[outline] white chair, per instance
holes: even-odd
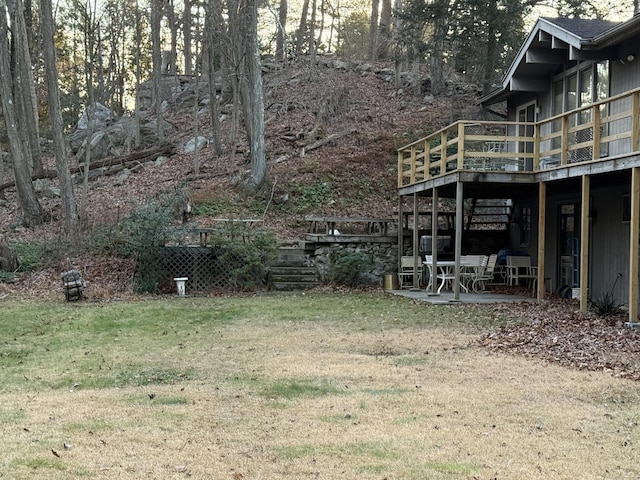
[[[518,285],[521,280],[525,280],[529,286],[535,289],[537,278],[537,267],[530,264],[532,263],[529,256],[507,256],[507,280],[509,285]]]
[[[413,285],[414,280],[414,268],[415,270],[414,257],[412,256],[401,256],[401,262],[400,269],[398,272],[398,281],[400,288],[409,288],[418,287],[421,282],[422,276],[422,272],[420,267],[418,273],[418,285]]]
[[[487,257],[483,267],[479,270],[477,275],[473,280],[472,289],[476,292],[480,292],[485,291],[488,284],[492,284],[494,281],[494,275],[496,274],[497,258],[497,254],[492,254]]]

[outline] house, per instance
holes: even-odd
[[[490,109],[505,101],[507,116],[504,121],[462,120],[398,150],[398,184],[399,204],[412,218],[408,229],[413,237],[410,248],[417,257],[420,237],[424,232],[419,213],[424,201],[431,201],[436,211],[439,199],[448,198],[455,206],[455,256],[483,245],[473,241],[475,224],[494,222],[503,233],[505,246],[528,254],[538,266],[536,297],[541,301],[547,292],[576,288],[582,311],[587,311],[588,300],[610,295],[620,304],[628,305],[629,321],[638,322],[640,218],[640,15],[624,22],[559,18],[540,18],[527,37],[499,87],[480,100],[481,104]],[[433,243],[438,240],[437,222],[431,222],[430,233]],[[429,215],[438,218],[439,212],[431,211]]]

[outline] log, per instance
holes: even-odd
[[[154,160],[161,155],[170,155],[175,152],[175,148],[171,145],[165,145],[165,146],[139,151],[126,155],[103,160],[94,164],[90,165],[90,169],[102,168],[117,165],[121,165],[126,166],[133,163],[143,163]],[[38,175],[32,176],[32,181],[40,179],[57,177],[57,172],[48,170]],[[11,181],[0,184],[0,191],[15,186],[15,181]],[[70,174],[78,173],[84,171],[84,166],[81,165],[70,169]]]
[[[302,147],[301,156],[307,152],[318,148],[340,138],[344,137],[356,132],[356,129],[349,129],[344,131],[332,134],[309,145],[305,147]]]

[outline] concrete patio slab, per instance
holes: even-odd
[[[531,302],[537,302],[536,298],[514,294],[496,293],[489,291],[478,293],[460,293],[459,300],[455,301],[453,292],[442,292],[438,295],[434,295],[424,290],[412,290],[406,289],[404,290],[387,290],[387,293],[402,296],[416,300],[427,302],[433,304],[445,305],[468,304],[483,304],[506,303]]]

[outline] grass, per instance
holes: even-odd
[[[380,294],[315,293],[217,298],[157,299],[133,302],[29,304],[4,302],[0,311],[0,438],[3,448],[0,477],[21,479],[118,478],[300,478],[359,479],[582,478],[638,478],[640,474],[640,385],[602,373],[576,371],[517,357],[489,355],[474,343],[481,332],[503,321],[485,307],[438,307]]]

